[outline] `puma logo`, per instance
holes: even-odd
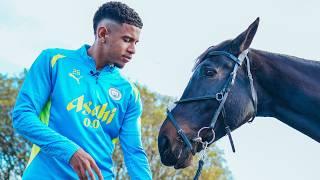
[[[76,69],[73,69],[72,73],[67,74],[72,78],[75,79],[78,85],[80,85],[80,78],[81,80],[82,76],[80,76],[80,71]]]

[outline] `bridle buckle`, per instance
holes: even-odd
[[[216,94],[216,100],[220,102],[220,100],[221,102],[224,96],[222,92],[220,92]]]

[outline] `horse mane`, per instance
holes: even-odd
[[[319,66],[320,65],[320,61],[318,60],[314,60],[302,58],[290,55],[279,53],[277,53],[266,51],[254,49],[251,48],[251,49],[256,51],[260,53],[259,54],[266,57],[270,57],[270,56],[275,59],[281,59],[292,62],[298,62],[306,64]]]
[[[284,60],[288,60],[292,62],[301,62],[308,65],[316,66],[320,66],[320,62],[316,60],[311,60],[298,57],[294,56],[286,55],[287,54],[276,53],[260,50],[249,48],[256,51],[259,51],[260,54],[264,56],[272,56],[275,58],[279,58]],[[195,64],[193,68],[192,67],[192,72],[194,72],[197,67],[206,59],[207,54],[211,52],[212,51],[229,51],[231,47],[232,49],[230,42],[232,41],[230,40],[226,40],[217,45],[213,45],[208,48],[195,59]]]

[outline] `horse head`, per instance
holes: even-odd
[[[167,166],[173,166],[177,169],[189,166],[195,153],[199,152],[204,148],[203,143],[206,142],[210,144],[224,136],[230,131],[234,130],[250,120],[255,115],[256,107],[256,95],[254,91],[252,79],[250,81],[250,63],[248,59],[248,64],[244,63],[247,51],[257,30],[259,22],[258,17],[245,31],[232,40],[228,40],[214,46],[209,47],[206,51],[199,56],[194,67],[192,76],[180,99],[172,109],[168,111],[168,115],[161,127],[158,138],[158,146],[162,163]]]

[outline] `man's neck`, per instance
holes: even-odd
[[[100,49],[98,44],[94,43],[88,50],[88,55],[92,57],[95,62],[96,66],[96,70],[100,70],[106,65],[104,61],[103,62],[102,53],[99,49]]]

